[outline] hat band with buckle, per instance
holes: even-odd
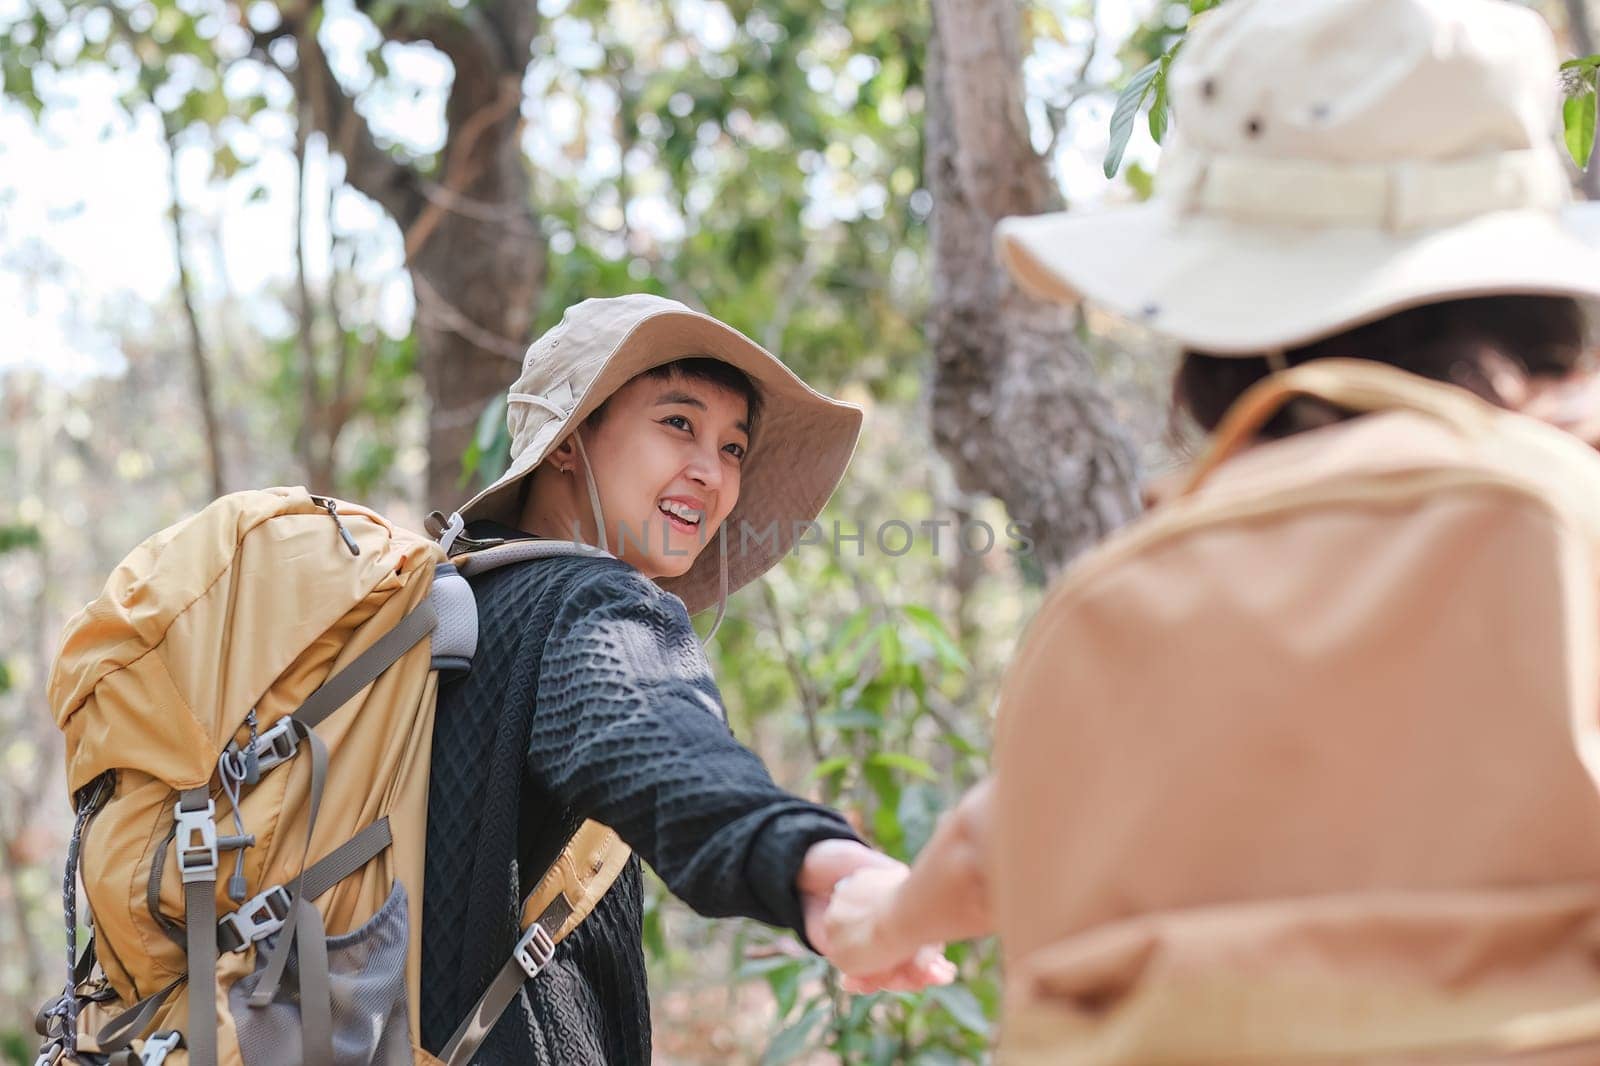
[[[1461,160],[1375,164],[1345,164],[1297,159],[1173,152],[1162,164],[1161,196],[1173,200],[1184,214],[1266,224],[1361,227],[1406,232],[1449,225],[1498,211],[1531,209],[1555,212],[1570,199],[1564,175],[1554,153],[1539,148],[1491,153]]]

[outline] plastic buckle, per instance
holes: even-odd
[[[553,959],[555,954],[555,943],[541,924],[535,922],[517,943],[513,956],[516,961],[530,979],[537,976]]]
[[[258,772],[264,772],[294,757],[298,748],[298,739],[294,731],[292,718],[286,716],[258,736],[254,745],[258,763]]]
[[[214,879],[218,866],[218,847],[214,800],[208,799],[205,809],[184,811],[181,800],[174,808],[177,825],[176,861],[184,883]]]
[[[242,953],[255,942],[278,932],[284,925],[292,909],[293,899],[284,887],[280,885],[265,890],[244,903],[238,909],[222,918],[219,924],[230,925],[241,942],[230,950],[234,953]]]
[[[176,1031],[156,1032],[146,1040],[140,1054],[140,1066],[160,1066],[171,1052],[177,1049],[182,1043],[181,1035]]]
[[[54,1066],[61,1061],[64,1053],[64,1043],[59,1040],[55,1040],[41,1049],[40,1053],[34,1061],[34,1066]]]

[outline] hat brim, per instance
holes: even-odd
[[[1024,290],[1040,298],[1061,301],[1088,300],[1195,349],[1220,354],[1246,354],[1299,345],[1402,309],[1439,300],[1498,294],[1550,294],[1592,299],[1600,297],[1600,255],[1591,244],[1600,234],[1600,204],[1574,204],[1559,215],[1537,210],[1499,211],[1447,228],[1397,235],[1377,229],[1248,224],[1219,218],[1180,214],[1159,199],[1143,205],[1094,213],[1067,212],[1004,219],[995,231],[1000,257]]]
[[[760,576],[789,551],[832,496],[855,450],[863,418],[861,408],[817,393],[774,356],[735,329],[711,317],[691,311],[665,310],[646,316],[615,346],[561,428],[544,448],[521,453],[502,476],[459,509],[465,521],[488,518],[515,525],[521,483],[583,420],[630,380],[649,369],[687,357],[711,357],[735,366],[751,379],[763,399],[761,419],[742,469],[739,500],[726,521],[729,594]],[[718,545],[708,542],[687,573],[659,583],[682,599],[691,614],[715,605],[721,595]]]

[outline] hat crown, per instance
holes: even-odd
[[[509,393],[544,397],[570,412],[573,405],[603,368],[607,357],[641,322],[655,314],[690,311],[678,301],[640,292],[616,297],[587,299],[566,309],[560,322],[531,343],[522,360],[522,371]],[[541,437],[538,431],[556,419],[553,411],[530,403],[511,403],[506,413],[513,459]]]
[[[1488,152],[1544,149],[1554,157],[1558,93],[1556,53],[1552,36],[1540,15],[1502,0],[1231,0],[1198,19],[1171,72],[1169,93],[1179,134],[1162,164],[1180,170],[1184,155],[1263,157],[1338,165],[1445,162],[1481,156]]]

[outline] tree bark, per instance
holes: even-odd
[[[522,82],[537,24],[536,6],[523,0],[497,0],[456,12],[433,6],[396,8],[377,26],[390,41],[429,41],[453,62],[455,75],[446,108],[447,134],[440,181],[432,181],[379,146],[365,120],[331,74],[309,17],[293,24],[314,123],[345,162],[347,182],[386,209],[401,229],[416,300],[418,341],[430,404],[425,505],[450,509],[467,495],[459,483],[460,463],[484,406],[515,379],[544,284],[545,248],[533,209],[530,174],[520,143]]]
[[[1100,389],[1086,355],[1073,343],[1068,309],[1032,300],[1019,291],[1000,265],[992,244],[993,226],[1003,216],[1038,213],[1058,205],[1044,162],[1031,146],[1023,104],[1019,8],[1015,0],[933,0],[933,26],[927,70],[926,171],[934,206],[931,220],[934,284],[928,327],[933,353],[932,413],[935,442],[964,490],[998,496],[1025,534],[1048,575],[1139,512],[1135,450]]]

